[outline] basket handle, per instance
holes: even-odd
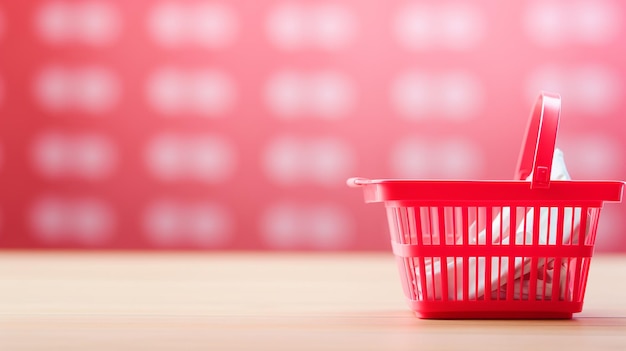
[[[550,187],[550,178],[553,156],[555,147],[561,108],[561,98],[558,94],[546,92],[542,92],[538,98],[532,112],[526,129],[526,133],[523,141],[516,169],[515,179],[520,180],[526,179],[532,172],[531,189],[545,189]]]

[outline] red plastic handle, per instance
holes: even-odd
[[[533,176],[531,180],[531,188],[549,188],[553,156],[555,147],[561,108],[561,99],[560,95],[554,93],[542,92],[538,98],[531,114],[526,130],[526,134],[523,141],[516,169],[515,179],[522,180],[526,179],[532,172]]]

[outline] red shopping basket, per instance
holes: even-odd
[[[590,262],[592,256],[600,212],[604,202],[620,202],[625,183],[616,181],[579,181],[550,179],[561,105],[560,97],[556,94],[541,93],[532,112],[518,161],[516,181],[366,179],[354,178],[348,180],[348,185],[363,188],[366,202],[385,202],[392,246],[397,262],[402,286],[410,307],[420,318],[571,318],[573,314],[582,310]]]

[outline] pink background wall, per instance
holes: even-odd
[[[242,0],[230,1],[16,1],[0,0],[0,248],[386,249],[389,245],[383,207],[363,204],[360,192],[344,185],[348,176],[504,179],[512,177],[525,122],[536,95],[543,88],[563,95],[563,112],[558,144],[563,150],[573,179],[626,179],[626,23],[626,2],[614,0],[480,1],[394,1],[370,0],[301,1]],[[606,251],[626,251],[626,205],[609,204],[602,215],[597,248]]]

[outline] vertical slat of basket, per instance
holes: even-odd
[[[469,298],[469,270],[467,254],[462,256],[463,262],[463,275],[461,278],[461,289],[463,289],[463,293],[462,300],[466,302]],[[469,210],[467,206],[463,206],[461,213],[463,224],[463,241],[462,245],[466,252],[469,245]]]
[[[538,266],[537,257],[533,255],[530,259],[531,262],[530,267],[529,281],[528,298],[529,301],[536,301],[536,295],[538,279]],[[533,219],[532,236],[532,240],[531,244],[533,248],[538,248],[540,244],[539,240],[541,233],[541,229],[540,225],[543,218],[543,214],[542,207],[534,206],[533,209],[534,214]]]
[[[582,297],[581,293],[582,291],[581,285],[582,271],[581,272],[582,264],[582,257],[577,257],[576,264],[575,274],[574,289],[574,294],[573,298],[577,301],[581,301]],[[578,245],[581,246],[585,245],[585,235],[587,231],[587,219],[588,207],[585,206],[580,209],[580,224],[578,232]]]
[[[508,271],[507,279],[506,300],[510,301],[514,300],[514,294],[515,286],[514,288],[515,262],[515,255],[509,255],[508,260],[508,264],[507,273]],[[509,245],[515,246],[517,244],[516,241],[517,213],[519,208],[516,206],[512,206],[511,209],[510,216]]]
[[[415,257],[409,257],[404,259],[409,266],[408,274],[411,275],[409,279],[411,283],[412,299],[417,300],[419,299],[418,284],[418,274],[417,270],[416,270],[419,266]],[[408,243],[412,245],[417,244],[417,224],[415,217],[415,207],[407,207],[407,214],[409,235],[409,239]]]
[[[448,301],[448,286],[447,263],[447,258],[445,254],[439,257],[440,268],[441,290],[441,297],[443,301]],[[445,229],[445,215],[443,206],[436,207],[437,215],[437,224],[439,240],[439,246],[447,246],[447,237]]]
[[[486,255],[485,260],[484,284],[484,299],[487,301],[491,300],[491,273],[492,255]],[[488,247],[493,247],[493,232],[492,234],[493,226],[492,227],[493,219],[493,206],[489,206],[485,208],[486,238],[484,244]]]
[[[427,291],[426,293],[427,287],[426,278],[425,261],[423,255],[419,255],[418,259],[420,268],[419,275],[420,282],[422,289],[423,300],[427,300]],[[421,207],[415,209],[416,232],[417,242],[417,246],[423,246],[423,239],[422,222],[423,220],[421,214]]]
[[[562,288],[560,283],[561,279],[561,275],[562,255],[560,254],[555,257],[554,268],[553,284],[552,289],[552,301],[560,300],[561,294],[562,294],[561,290]],[[561,247],[563,247],[563,243],[564,217],[565,210],[563,206],[559,206],[557,212],[557,233],[555,245],[556,245],[556,252],[559,252]]]

